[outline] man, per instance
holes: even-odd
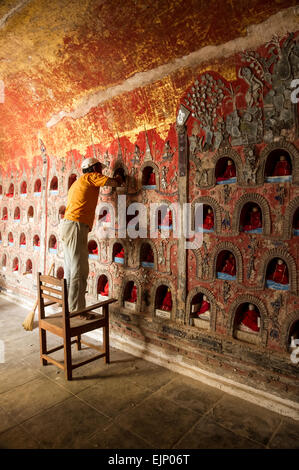
[[[88,255],[88,234],[92,229],[99,192],[100,187],[106,186],[119,187],[123,182],[123,178],[119,175],[114,178],[109,178],[102,174],[102,168],[106,166],[93,157],[89,157],[84,159],[81,166],[83,173],[72,185],[68,192],[67,206],[61,228],[61,238],[63,242],[64,256],[64,268],[68,289],[68,300],[70,312],[75,312],[85,308],[85,295],[89,270]],[[93,318],[90,314],[88,318]]]

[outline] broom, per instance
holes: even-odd
[[[27,315],[22,325],[26,331],[31,331],[33,330],[33,325],[35,313],[36,308],[38,304],[38,300],[36,300],[36,301],[31,312]],[[54,266],[54,263],[52,263],[47,275],[50,275],[52,270]]]

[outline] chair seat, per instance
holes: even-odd
[[[105,317],[102,315],[92,311],[90,312],[97,318],[90,320],[84,319],[79,316],[70,319],[70,335],[71,337],[86,333],[87,332],[105,326]],[[63,319],[62,312],[59,312],[40,320],[40,328],[50,331],[59,336],[63,338]]]

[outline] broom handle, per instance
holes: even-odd
[[[50,275],[52,270],[54,266],[54,262],[53,262],[47,274],[48,276]],[[38,304],[38,298],[35,303],[33,308],[33,312],[34,312]]]

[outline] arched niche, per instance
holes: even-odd
[[[243,262],[241,253],[239,249],[231,242],[222,242],[217,245],[213,252],[211,256],[212,261],[210,264],[210,271],[209,278],[212,280],[223,278],[227,278],[226,280],[234,281],[235,280],[239,283],[243,283]],[[217,273],[220,273],[230,255],[233,255],[235,262],[235,266],[236,272],[235,279],[228,279],[229,273],[223,273],[223,276],[217,277]],[[231,265],[229,262],[228,265],[225,269],[226,270],[230,268]],[[231,264],[234,261],[231,258]],[[227,274],[227,276],[224,275]]]
[[[27,275],[31,278],[32,278],[33,270],[33,264],[31,259],[27,259],[25,265],[25,273],[23,273]]]
[[[40,251],[40,238],[38,234],[35,234],[33,238],[33,249],[36,251]]]
[[[55,235],[53,234],[51,234],[49,238],[48,248],[49,252],[49,253],[56,254],[57,252],[57,239]]]
[[[20,188],[20,195],[23,196],[23,197],[27,195],[27,183],[26,181],[22,181]]]
[[[267,288],[266,283],[268,274],[270,271],[272,265],[275,270],[276,263],[280,259],[284,262],[287,268],[287,272],[289,277],[289,289],[279,289],[282,290],[289,290],[297,296],[297,267],[295,261],[291,255],[284,249],[275,248],[270,250],[262,255],[260,261],[259,276],[258,274],[259,286],[261,288]]]
[[[97,241],[91,238],[88,242],[88,255],[90,259],[98,259],[99,257],[99,247]]]
[[[231,251],[227,250],[223,250],[218,253],[216,261],[216,278],[224,280],[227,280],[232,281],[237,279],[237,271],[236,260],[234,255]]]
[[[112,294],[112,287],[111,276],[109,276],[109,274],[105,272],[100,274],[97,279],[96,285],[97,289],[97,296],[98,300],[104,300],[109,298]]]
[[[122,284],[120,297],[121,301],[121,306],[125,309],[131,311],[135,313],[139,313],[141,309],[142,297],[142,287],[140,281],[134,276],[124,277]]]
[[[140,173],[139,184],[142,189],[147,190],[155,190],[159,191],[160,189],[160,184],[159,171],[158,167],[154,162],[150,161],[145,161],[142,165],[140,169]]]
[[[24,232],[23,231],[20,235],[19,241],[20,247],[21,248],[26,248],[26,236]]]
[[[39,177],[36,181],[35,179],[34,186],[34,194],[35,196],[39,196],[41,193],[41,180]]]
[[[72,185],[77,179],[77,174],[73,172],[69,175],[67,182],[68,180],[68,184],[67,189],[69,190]]]
[[[128,255],[127,250],[125,244],[121,241],[118,240],[112,243],[112,261],[122,265],[127,265],[127,259]]]
[[[14,244],[14,237],[12,232],[9,232],[8,235],[8,244],[9,246],[13,246]]]
[[[14,184],[12,183],[10,183],[8,191],[6,194],[6,197],[13,198],[14,194]]]
[[[221,184],[238,183],[242,183],[241,179],[242,171],[242,162],[241,158],[237,152],[231,149],[225,148],[217,151],[213,158],[213,165],[215,170],[212,175],[212,185]],[[225,172],[228,167],[227,172],[231,172],[231,167],[235,169],[235,175],[230,178],[222,179]],[[232,161],[232,165],[228,165],[228,161]]]
[[[288,318],[284,321],[281,333],[281,345],[284,350],[289,354],[294,350],[294,341],[299,339],[299,310],[296,310],[290,314]],[[299,347],[299,340],[298,343],[296,347]]]
[[[291,201],[289,203],[286,208],[284,219],[283,228],[283,238],[286,239],[290,239],[294,236],[299,236],[299,196],[297,196]]]
[[[59,207],[58,216],[59,220],[65,219],[64,218],[66,207],[63,205]]]
[[[150,213],[151,220],[150,220],[152,227],[151,227],[155,232],[159,231],[167,235],[168,232],[171,233],[175,232],[177,225],[178,227],[177,221],[176,206],[171,203],[172,202],[162,200],[154,206]]]
[[[289,270],[287,265],[283,259],[275,257],[268,261],[266,271],[266,282],[265,286],[271,289],[280,290],[289,290],[290,286],[290,279]]]
[[[280,155],[284,155],[288,160],[291,168],[292,174],[291,179],[289,178],[293,183],[298,184],[299,182],[299,153],[296,147],[292,144],[283,139],[277,142],[274,142],[265,147],[261,153],[260,158],[259,184],[262,184],[270,176],[266,176],[272,171],[274,171],[274,166]],[[274,180],[270,182],[274,182]]]
[[[8,220],[8,211],[7,207],[3,207],[2,212],[2,220],[4,221]]]
[[[50,182],[50,194],[58,194],[58,178],[57,176],[53,176]]]
[[[152,310],[152,314],[154,318],[171,320],[173,319],[176,311],[176,301],[175,290],[171,282],[167,279],[162,278],[155,282],[154,282],[151,293]],[[165,298],[165,305],[168,309],[163,308],[163,302]],[[169,299],[172,299],[170,304]],[[169,311],[170,305],[171,304],[171,309]],[[168,295],[170,291],[170,296]]]
[[[56,271],[56,276],[59,280],[64,279],[64,268],[61,266],[59,266]]]
[[[140,265],[145,268],[152,269],[156,269],[157,271],[157,252],[156,247],[152,241],[148,240],[146,241],[142,241],[140,244]]]
[[[259,194],[252,193],[245,194],[236,202],[232,220],[232,229],[234,234],[236,235],[243,231],[245,231],[243,226],[247,225],[246,233],[261,233],[265,236],[269,236],[271,233],[271,217],[269,204],[265,198]],[[254,229],[250,230],[250,225],[254,225],[254,223],[258,221],[254,208],[257,208],[257,212],[259,213],[262,226],[259,230]]]
[[[19,222],[20,220],[21,215],[20,211],[20,207],[17,206],[14,211],[14,221]]]
[[[193,201],[191,205],[192,215],[192,230],[196,230],[196,212],[197,210],[200,216],[200,212],[201,214],[200,205],[203,206],[202,210],[203,222],[204,222],[208,212],[208,209],[211,209],[213,213],[212,220],[214,225],[213,230],[215,234],[220,234],[221,230],[221,208],[218,202],[213,198],[209,196],[202,196],[197,198]],[[208,217],[206,221],[207,224],[211,224],[211,217]]]
[[[289,152],[283,149],[277,149],[270,151],[265,162],[264,182],[275,183],[292,182],[292,170],[293,172],[292,164],[292,160]]]
[[[229,311],[227,326],[227,335],[242,341],[254,344],[260,344],[266,347],[267,337],[268,315],[267,310],[263,302],[258,298],[252,295],[246,295],[237,296],[237,299],[232,304]],[[249,305],[253,306],[260,319],[259,324],[259,331],[256,332],[252,331],[246,331],[246,329],[240,327],[240,323],[243,319],[247,324],[251,324],[248,319],[251,314],[246,314],[249,309]],[[254,318],[253,314],[252,318]]]
[[[121,162],[117,161],[113,169],[112,168],[113,174],[113,178],[115,178],[118,174],[122,177],[125,182],[126,183],[119,187],[115,188],[117,193],[120,194],[127,194],[129,185],[129,175],[128,168]]]
[[[202,287],[194,287],[188,294],[186,302],[186,322],[188,325],[210,330],[215,331],[216,323],[216,301],[213,294],[209,289]],[[207,302],[210,304],[207,311],[205,304],[202,302]],[[195,314],[201,310],[203,312],[198,315]],[[206,312],[210,312],[209,314]],[[206,299],[205,301],[204,296]]]
[[[34,222],[34,208],[31,204],[31,207],[30,205],[27,212],[27,216],[28,222]]]
[[[16,274],[20,273],[19,272],[20,267],[19,265],[19,261],[18,257],[14,257],[12,264],[12,272]]]
[[[7,257],[6,253],[3,253],[1,260],[1,266],[3,271],[6,271],[7,265]]]

